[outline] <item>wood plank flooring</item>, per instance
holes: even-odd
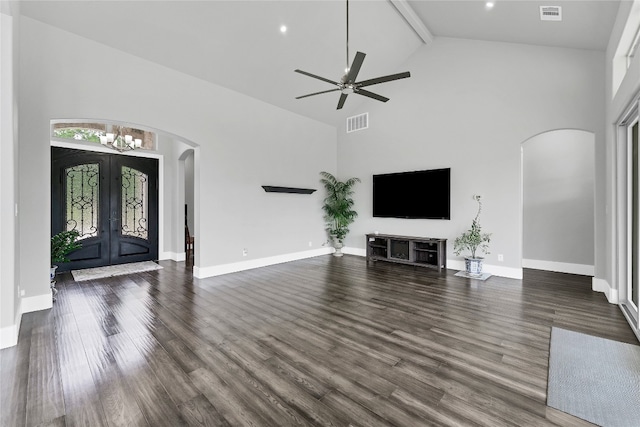
[[[59,278],[59,298],[52,309],[23,315],[18,346],[0,351],[1,426],[9,426],[393,426],[582,426],[591,424],[545,406],[550,330],[552,326],[638,344],[618,307],[607,303],[603,294],[592,292],[589,277],[526,270],[523,281],[494,277],[483,283],[454,276],[454,270],[445,273],[380,262],[367,264],[364,258],[324,256],[207,279],[194,279],[186,264],[162,261],[163,270],[87,282],[75,283],[68,272]]]

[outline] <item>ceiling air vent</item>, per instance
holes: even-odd
[[[356,116],[348,117],[346,123],[346,132],[349,133],[360,130],[367,129],[368,127],[368,113],[364,113]]]
[[[562,7],[558,6],[540,6],[540,19],[543,21],[562,21]]]

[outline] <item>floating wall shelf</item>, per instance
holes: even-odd
[[[286,193],[307,194],[311,194],[316,191],[316,189],[312,189],[296,188],[290,187],[270,186],[261,186],[267,192]]]

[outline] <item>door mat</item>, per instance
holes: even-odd
[[[468,273],[465,271],[459,271],[459,272],[455,274],[455,276],[462,277],[484,281],[488,279],[488,278],[492,276],[490,273],[482,273],[479,275],[472,275]]]
[[[640,422],[640,346],[615,341],[553,327],[551,333],[547,402],[549,406],[604,427],[637,427]]]
[[[84,281],[100,279],[101,278],[118,276],[150,271],[162,269],[163,267],[151,261],[146,261],[144,262],[140,262],[116,265],[101,267],[78,270],[74,270],[71,272],[75,281],[79,282]]]

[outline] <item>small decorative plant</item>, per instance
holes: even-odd
[[[489,249],[488,243],[490,243],[491,233],[483,233],[479,221],[479,217],[482,207],[481,195],[474,195],[473,197],[478,203],[478,211],[472,223],[471,228],[455,239],[454,244],[454,253],[459,256],[462,251],[468,250],[471,254],[471,259],[477,259],[476,254],[479,251],[485,254],[489,254],[488,247]]]
[[[68,231],[63,231],[51,237],[51,263],[52,267],[56,263],[60,263],[69,262],[68,255],[75,250],[81,247],[81,244],[77,241],[81,234],[76,230],[70,230]]]
[[[319,181],[324,185],[327,195],[323,203],[324,218],[326,222],[326,230],[332,237],[336,243],[342,244],[343,240],[349,232],[348,226],[352,223],[357,216],[357,212],[353,210],[354,201],[352,198],[354,185],[360,182],[359,178],[351,178],[343,182],[339,180],[330,173],[324,171],[320,173],[323,178]]]

